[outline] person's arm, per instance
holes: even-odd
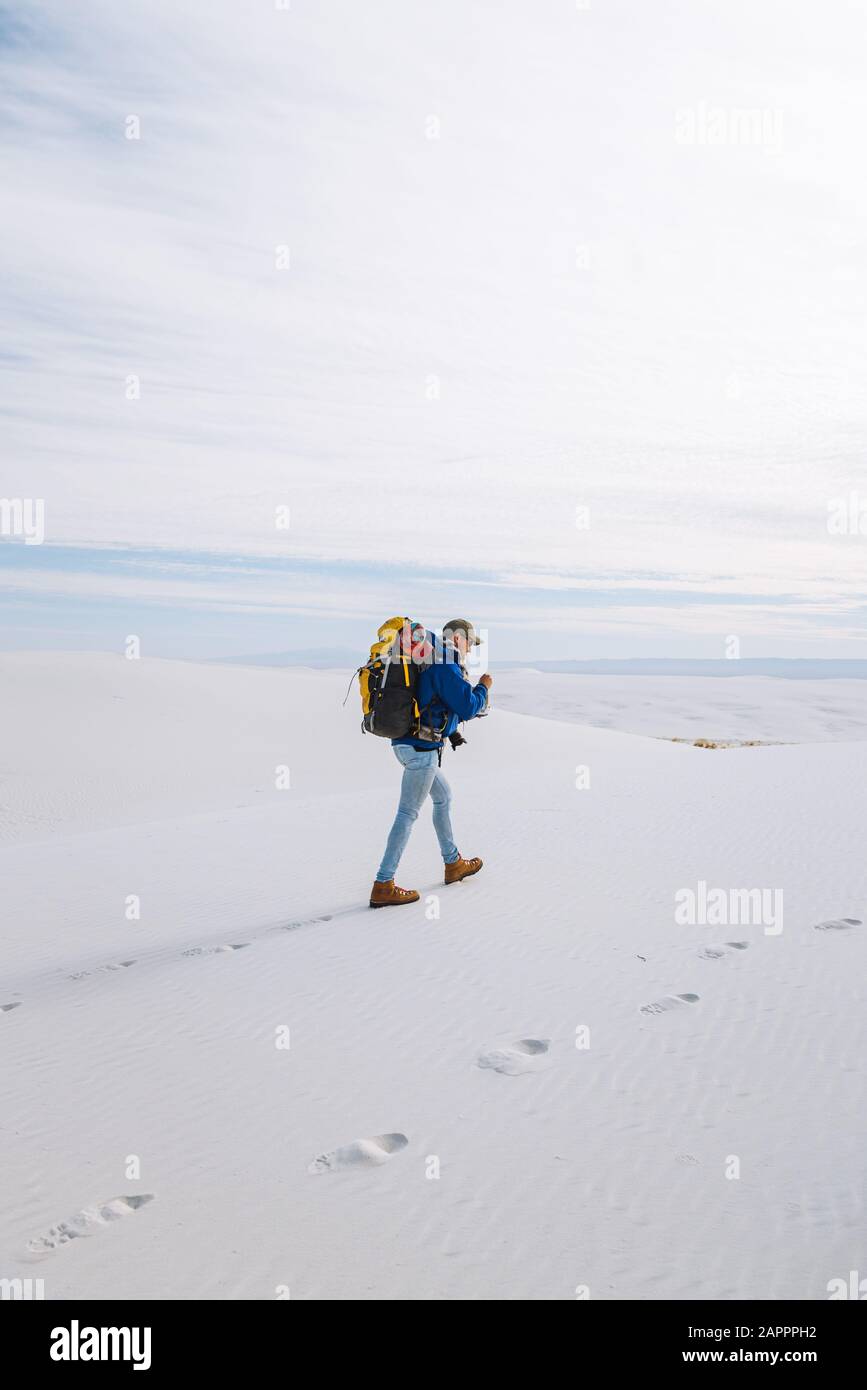
[[[486,708],[488,697],[487,687],[483,684],[479,684],[474,687],[464,679],[457,665],[446,663],[434,667],[434,683],[436,691],[443,703],[463,721],[474,718]]]

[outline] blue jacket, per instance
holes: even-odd
[[[392,740],[392,744],[407,745],[426,751],[440,749],[445,739],[457,729],[459,723],[476,717],[486,709],[488,698],[487,688],[480,684],[473,686],[464,678],[460,666],[455,662],[438,660],[420,672],[416,696],[422,723],[437,728],[446,720],[439,742],[432,742],[408,736]],[[441,646],[436,643],[437,655],[441,654]]]

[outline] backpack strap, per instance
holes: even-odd
[[[342,703],[342,707],[344,707],[348,698],[353,682],[360,674],[364,668],[363,666],[356,669],[353,673],[348,684],[346,694]]]

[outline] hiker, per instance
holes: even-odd
[[[419,900],[419,892],[395,886],[394,876],[418,814],[428,794],[433,802],[433,820],[445,866],[445,884],[452,884],[476,873],[483,867],[481,858],[463,859],[454,843],[450,818],[451,790],[440,768],[444,740],[449,739],[454,748],[465,742],[458,730],[458,723],[486,714],[492,677],[485,673],[473,687],[463,664],[470,648],[482,642],[466,619],[454,619],[445,627],[441,645],[416,624],[411,627],[415,658],[418,662],[419,639],[433,659],[420,667],[416,696],[419,714],[418,727],[413,733],[391,740],[394,753],[403,768],[399,805],[370,897],[370,908],[407,904]]]

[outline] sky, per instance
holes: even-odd
[[[862,175],[867,35],[857,3],[576,0],[375,0],[248,0],[71,0],[0,9],[4,249],[0,496],[0,647],[120,650],[133,633],[147,653],[195,658],[326,647],[365,648],[383,618],[402,612],[435,626],[464,615],[486,631],[492,657],[720,657],[734,635],[744,656],[866,656],[867,190]],[[42,501],[44,531],[33,545],[2,499]]]

